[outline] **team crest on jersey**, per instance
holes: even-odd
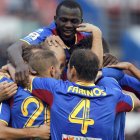
[[[62,140],[103,140],[100,138],[96,138],[86,137],[76,136],[63,134],[62,136]]]

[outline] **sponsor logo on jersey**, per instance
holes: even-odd
[[[39,33],[35,32],[33,32],[31,33],[27,36],[33,40],[35,40],[40,36]]]
[[[62,140],[103,140],[100,138],[96,138],[86,137],[76,136],[63,134],[62,136]]]

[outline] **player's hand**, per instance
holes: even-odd
[[[45,46],[55,46],[56,47],[61,46],[62,48],[66,48],[66,46],[60,37],[55,35],[50,35],[52,36],[47,37],[45,41]]]
[[[93,34],[96,34],[97,33],[101,35],[102,33],[100,29],[96,26],[92,24],[86,23],[81,23],[83,24],[79,24],[76,30],[80,32],[93,32]]]
[[[0,102],[7,99],[11,97],[17,92],[17,88],[18,88],[16,84],[13,82],[8,83],[7,81],[3,81],[5,82],[1,82],[0,85]]]
[[[40,139],[43,139],[48,140],[50,137],[50,126],[49,126],[45,124],[46,125],[43,125],[38,128],[36,129],[38,129],[37,134]]]
[[[112,67],[121,69],[126,70],[128,70],[131,66],[132,64],[128,62],[120,62],[114,65],[110,65],[107,67]]]
[[[114,56],[109,53],[105,53],[103,57],[103,67],[110,65],[114,65],[118,63],[118,59]]]
[[[0,75],[3,75],[4,77],[11,78],[11,77],[8,72],[8,64],[3,66],[2,67],[0,70]]]
[[[24,84],[28,83],[29,75],[29,69],[28,65],[24,63],[25,64],[21,64],[16,67],[15,72],[15,79],[16,83],[23,85],[26,85]]]

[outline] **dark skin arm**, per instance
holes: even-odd
[[[28,45],[28,44],[24,42],[19,40],[19,41],[10,46],[7,50],[8,56],[8,57],[10,61],[15,67],[16,68],[15,79],[17,83],[22,83],[23,81],[27,81],[29,76],[29,70],[28,65],[24,63],[24,61],[22,57],[22,53],[23,47],[27,47]]]

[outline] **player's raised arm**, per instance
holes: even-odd
[[[8,56],[8,58],[13,65],[15,66],[16,70],[16,75],[15,73],[16,81],[19,82],[23,81],[27,79],[29,75],[29,70],[28,65],[24,63],[24,61],[22,57],[22,50],[24,46],[25,48],[28,44],[20,40],[19,41],[10,46],[7,50]]]
[[[90,32],[92,33],[93,37],[92,43],[92,47],[91,50],[98,56],[100,63],[100,67],[102,67],[103,59],[103,53],[102,38],[102,33],[100,29],[98,27],[88,23],[82,23],[82,25],[81,23],[77,29],[77,31]]]

